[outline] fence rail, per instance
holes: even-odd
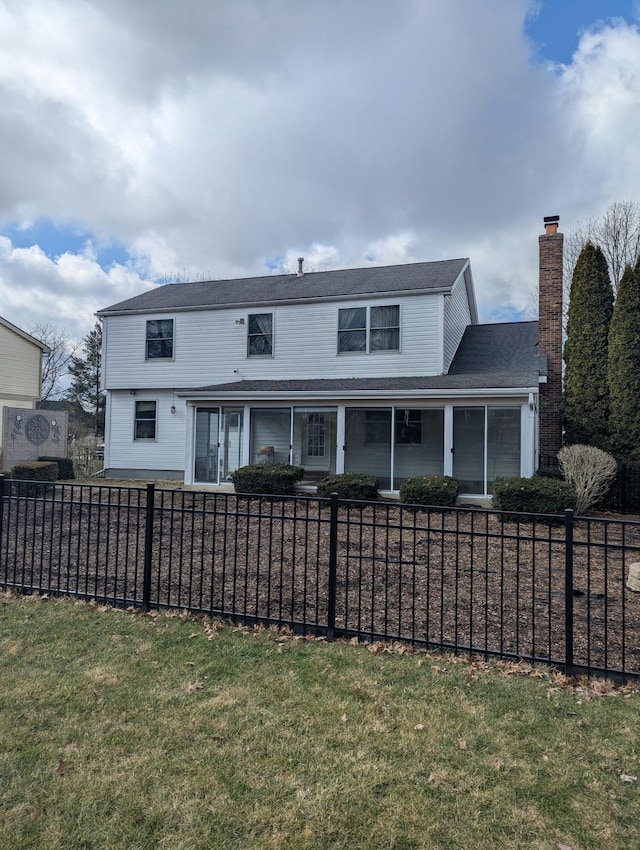
[[[26,592],[61,594],[146,609],[186,609],[250,623],[278,624],[303,632],[368,640],[407,641],[414,645],[505,658],[547,662],[565,670],[623,677],[640,677],[640,595],[626,588],[628,564],[640,560],[640,524],[624,520],[574,517],[571,510],[560,516],[516,515],[464,508],[419,510],[388,502],[346,503],[336,498],[249,497],[194,491],[127,488],[79,484],[9,482],[0,478],[0,586]]]

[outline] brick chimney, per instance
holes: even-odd
[[[540,463],[553,462],[562,445],[562,429],[560,408],[562,391],[562,348],[563,332],[562,328],[563,298],[563,234],[558,232],[559,216],[548,216],[544,218],[545,234],[539,237],[539,354],[547,356],[547,383],[540,386],[539,414]]]

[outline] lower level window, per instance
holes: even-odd
[[[156,440],[157,405],[156,401],[135,401],[135,408],[134,439],[139,440]]]

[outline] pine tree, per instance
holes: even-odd
[[[72,378],[72,382],[67,394],[68,399],[79,403],[83,409],[92,415],[95,435],[98,436],[104,433],[104,395],[101,390],[102,325],[98,322],[84,339],[80,356],[72,356],[69,371]]]
[[[609,377],[611,450],[616,454],[632,460],[640,459],[640,259],[633,270],[628,264],[621,279],[611,322],[609,336],[608,378]]]
[[[608,448],[609,393],[608,388],[608,341],[609,327],[613,311],[613,293],[605,257],[600,248],[587,242],[576,263],[572,281],[567,326],[567,338],[564,349],[565,368],[563,402],[563,420],[566,444],[582,443],[604,449]]]

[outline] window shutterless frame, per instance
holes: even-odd
[[[145,360],[166,359],[173,359],[174,351],[174,320],[172,319],[157,319],[147,320],[145,326]]]
[[[273,330],[274,320],[273,313],[257,313],[255,314],[248,314],[247,321],[247,357],[273,357]]]
[[[153,400],[136,400],[134,408],[134,440],[150,440],[155,441],[157,438],[157,412],[158,408],[157,401]]]
[[[337,348],[338,354],[360,353],[395,352],[400,352],[400,304],[360,307],[338,308],[338,331]]]

